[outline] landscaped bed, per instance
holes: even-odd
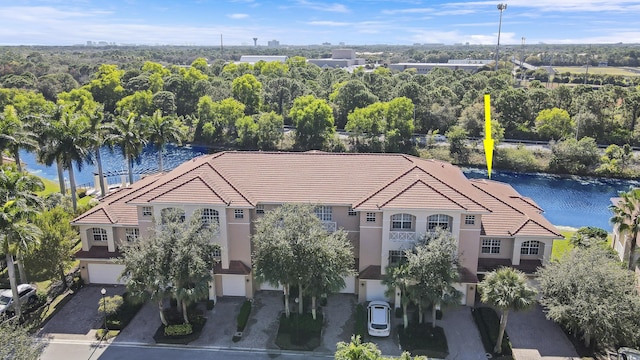
[[[312,314],[307,314],[299,315],[293,312],[288,319],[284,313],[280,318],[280,323],[277,336],[275,341],[276,345],[282,349],[293,350],[312,351],[320,345],[321,341],[321,332],[323,324],[323,317],[321,313],[317,313],[317,319],[313,321]]]
[[[486,307],[477,307],[479,308],[471,309],[473,318],[477,326],[480,333],[482,342],[486,352],[493,355],[493,358],[500,359],[513,359],[512,354],[512,349],[506,330],[504,334],[502,344],[502,354],[497,354],[493,353],[493,349],[496,343],[499,331],[500,321],[498,315],[492,308]]]
[[[410,323],[407,329],[404,329],[403,325],[399,325],[398,330],[400,345],[404,351],[408,351],[413,355],[423,355],[436,358],[445,358],[448,354],[448,346],[445,334],[443,328],[438,326],[432,327],[431,323]]]
[[[181,313],[180,313],[175,306],[165,310],[165,317],[169,325],[167,327],[163,324],[160,325],[153,337],[156,343],[175,344],[181,344],[185,345],[199,338],[201,332],[206,322],[206,317],[205,319],[200,310],[196,309],[195,305],[191,305],[188,310],[189,318],[189,323],[185,324]]]

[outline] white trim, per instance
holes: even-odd
[[[376,229],[380,229],[384,227],[382,226],[360,226],[361,230],[363,228]]]
[[[249,222],[240,222],[242,223],[234,222],[228,222],[227,225],[251,225],[251,223]]]

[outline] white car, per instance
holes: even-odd
[[[18,294],[20,298],[21,302],[21,306],[29,305],[33,305],[37,300],[36,292],[36,288],[29,284],[21,284],[17,286]],[[14,306],[12,291],[11,289],[8,289],[0,291],[0,315],[14,312],[13,306]]]
[[[387,302],[381,301],[371,301],[368,306],[368,332],[370,336],[385,337],[390,335],[391,325],[391,307]]]

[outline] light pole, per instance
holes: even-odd
[[[106,301],[105,297],[106,293],[107,292],[105,288],[102,288],[100,292],[101,292],[103,305],[104,324],[104,328],[106,332],[107,331],[106,306]]]
[[[500,39],[501,29],[502,14],[505,9],[507,8],[507,4],[506,4],[501,3],[497,5],[497,8],[500,12],[499,28],[496,52],[496,61],[495,68],[496,72],[498,70],[499,52]]]

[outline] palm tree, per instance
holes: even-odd
[[[91,142],[94,147],[96,161],[98,169],[99,183],[101,194],[104,198],[106,194],[106,185],[104,181],[102,161],[101,158],[100,149],[104,144],[107,133],[111,130],[112,126],[104,122],[104,114],[102,106],[96,108],[88,114],[89,126],[89,130],[93,137]]]
[[[132,168],[133,162],[141,153],[147,141],[144,137],[144,133],[142,125],[137,120],[140,118],[134,113],[130,113],[116,117],[113,124],[112,132],[108,135],[107,139],[110,144],[114,144],[120,148],[127,162],[128,167],[129,183],[133,184],[133,172]]]
[[[22,172],[19,150],[22,149],[33,150],[37,148],[38,144],[35,139],[35,134],[24,127],[26,126],[19,118],[17,112],[13,106],[7,105],[0,121],[0,149],[8,149],[14,156],[17,168],[19,172]]]
[[[159,171],[163,173],[163,154],[164,148],[167,143],[175,143],[180,144],[185,137],[185,134],[180,123],[171,117],[164,117],[161,110],[156,110],[151,117],[145,117],[147,140],[154,145],[158,152],[159,164]]]
[[[609,206],[614,215],[610,220],[613,225],[618,227],[620,237],[624,234],[630,235],[629,248],[629,255],[623,254],[624,260],[628,260],[628,265],[630,270],[635,270],[636,264],[636,255],[637,239],[640,232],[640,188],[635,188],[628,191],[620,193],[620,200],[616,204]]]
[[[91,157],[90,146],[93,135],[89,130],[89,125],[86,119],[68,111],[64,111],[60,121],[52,123],[51,138],[49,142],[43,150],[44,163],[51,164],[54,160],[60,161],[65,169],[68,169],[71,192],[72,203],[74,212],[77,211],[76,184],[73,167],[74,161],[80,171],[85,161],[91,162]]]
[[[50,144],[53,140],[53,124],[60,120],[65,110],[63,106],[57,105],[52,105],[53,111],[49,114],[44,114],[38,117],[37,120],[32,123],[32,127],[37,136],[40,147],[37,153],[37,161],[50,167],[55,162],[56,164],[60,190],[61,195],[66,195],[66,185],[64,179],[64,169],[59,154],[49,154],[49,152],[53,150]]]
[[[527,309],[533,306],[535,302],[536,291],[528,285],[526,275],[521,271],[508,267],[504,267],[487,274],[482,282],[478,284],[478,288],[481,294],[481,302],[494,306],[502,311],[498,338],[494,349],[494,353],[500,353],[502,350],[502,342],[510,310],[518,311]]]
[[[385,295],[394,298],[397,290],[400,292],[401,304],[403,311],[403,323],[404,329],[408,329],[408,319],[407,310],[408,304],[411,298],[411,285],[415,282],[409,274],[409,268],[407,262],[401,262],[400,264],[388,266],[384,275],[381,283],[387,286],[387,290],[385,291]]]
[[[17,315],[21,316],[21,312],[15,275],[15,266],[13,260],[14,255],[20,256],[39,240],[40,229],[30,222],[38,212],[40,204],[39,200],[34,192],[44,188],[41,180],[33,176],[2,169],[0,173],[0,251],[4,252],[6,258],[8,273],[14,299],[16,299],[15,308]],[[22,281],[26,283],[26,276],[20,262],[19,267]]]

